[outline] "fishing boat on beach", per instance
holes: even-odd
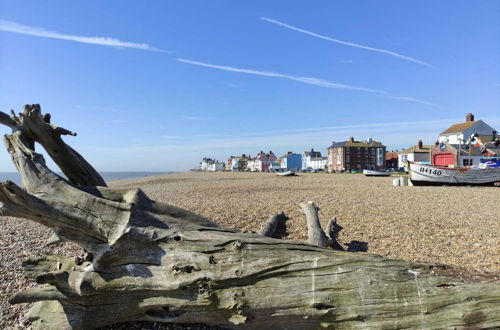
[[[294,176],[295,174],[296,173],[290,170],[287,171],[276,171],[276,174],[279,176]]]
[[[428,165],[409,162],[409,178],[413,185],[493,185],[500,186],[500,167],[494,167],[484,166],[486,167],[454,168],[444,167],[432,165]]]
[[[366,169],[362,171],[365,176],[372,176],[387,177],[391,175],[391,173],[387,171],[375,170]]]
[[[479,148],[482,155],[479,164],[472,166],[456,167],[422,164],[423,163],[408,162],[409,179],[413,185],[491,185],[500,186],[500,142],[496,135],[494,130],[492,142],[485,142],[476,134],[472,134],[466,143],[466,145],[470,152],[472,146]],[[469,154],[469,163],[471,163]],[[460,156],[460,147],[459,152],[458,156]]]

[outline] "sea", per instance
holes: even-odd
[[[98,172],[103,178],[106,182],[110,181],[126,179],[139,178],[158,175],[174,173],[175,172]],[[16,172],[0,172],[0,181],[10,180],[19,185],[21,184],[20,174]],[[63,177],[65,176],[61,173],[56,173]]]

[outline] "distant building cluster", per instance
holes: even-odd
[[[406,165],[408,161],[455,167],[466,166],[471,166],[478,163],[482,156],[480,148],[471,144],[467,144],[469,137],[473,134],[477,134],[484,142],[495,140],[497,131],[481,120],[475,121],[473,113],[467,113],[465,122],[454,124],[439,135],[439,139],[433,145],[426,145],[420,140],[415,145],[400,151],[393,151],[387,152],[386,147],[383,143],[369,138],[360,142],[351,137],[346,141],[334,142],[326,149],[326,157],[312,148],[301,153],[295,153],[290,151],[278,158],[272,151],[267,152],[261,151],[254,157],[244,154],[240,156],[230,156],[225,163],[209,158],[203,158],[198,170],[205,171],[227,171],[238,172],[242,171],[259,172],[292,170],[296,171],[323,172],[347,172],[360,171],[364,169],[379,170],[394,169],[407,170]]]
[[[217,171],[223,171],[225,167],[225,164],[214,159],[204,157],[200,163],[199,170],[204,171],[216,172]]]

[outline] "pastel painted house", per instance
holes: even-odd
[[[275,171],[281,169],[281,164],[279,160],[278,161],[272,162],[269,168],[270,171]]]
[[[240,156],[230,156],[228,160],[227,161],[226,170],[229,171],[236,172],[243,171],[248,168],[247,167],[248,162],[252,160],[251,156],[243,154]]]
[[[265,153],[261,150],[258,155],[255,158],[255,167],[256,171],[262,171],[260,172],[269,171],[270,166],[273,162],[277,161],[277,158],[272,151],[269,151],[269,153]]]
[[[302,157],[299,153],[288,152],[288,153],[279,158],[280,167],[283,169],[294,170],[300,170],[302,167]]]

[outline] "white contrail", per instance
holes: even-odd
[[[413,98],[414,97],[400,96],[393,96],[389,95],[388,98],[405,101],[413,102],[427,105],[434,106],[440,106],[437,104],[433,103],[417,99]]]
[[[76,42],[122,48],[129,48],[152,51],[166,52],[144,43],[139,43],[124,41],[117,39],[108,37],[92,36],[94,37],[63,34],[58,32],[46,30],[42,28],[19,24],[11,21],[0,19],[0,31],[3,31],[35,36],[56,39],[67,40]]]
[[[322,39],[344,45],[363,49],[372,51],[386,54],[391,56],[422,65],[430,67],[432,66],[429,63],[407,56],[388,50],[379,48],[375,48],[351,42],[339,40],[310,31],[293,26],[274,19],[269,18],[265,17],[261,17],[262,20],[296,31],[313,36],[314,37]]]
[[[354,86],[329,81],[317,78],[311,77],[296,76],[274,72],[253,70],[213,64],[192,60],[180,58],[177,58],[177,61],[184,63],[205,67],[221,70],[261,76],[286,79],[296,81],[303,83],[327,88],[342,89],[360,91],[382,95],[389,98],[428,105],[436,106],[438,105],[425,101],[419,100],[415,98],[403,96],[395,96],[391,95],[386,91]]]
[[[344,84],[332,82],[325,80],[312,77],[293,76],[291,75],[274,72],[264,71],[260,71],[249,69],[245,69],[219,65],[212,64],[186,59],[181,58],[177,58],[177,61],[190,64],[206,67],[227,71],[243,73],[261,76],[278,78],[287,79],[321,87],[354,90],[367,92],[386,95],[388,93],[381,90],[377,90],[361,87],[352,86]]]

